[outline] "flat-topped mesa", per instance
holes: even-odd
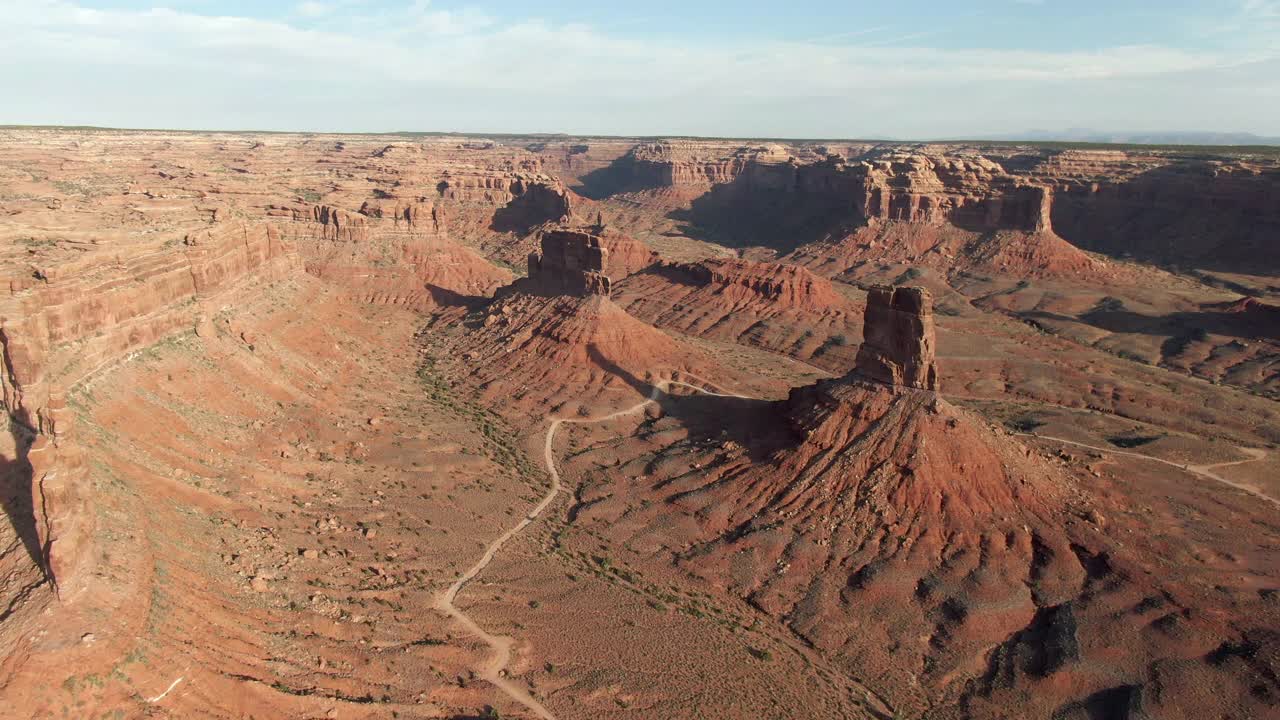
[[[600,237],[586,232],[575,230],[549,230],[541,236],[541,252],[531,253],[528,258],[528,276],[530,289],[534,292],[545,295],[570,295],[582,297],[597,295],[608,297],[611,292],[611,281],[606,272],[609,251],[604,246]]]
[[[926,289],[916,287],[875,286],[868,292],[864,320],[864,341],[858,352],[853,373],[864,378],[896,386],[937,391],[938,381],[935,360],[935,336],[931,296]]]

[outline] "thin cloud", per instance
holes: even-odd
[[[597,132],[631,132],[630,123],[661,121],[647,132],[665,132],[668,125],[696,123],[703,134],[726,134],[719,125],[821,127],[837,122],[791,114],[787,105],[828,103],[835,115],[855,107],[875,108],[903,126],[933,122],[936,134],[954,134],[946,127],[1027,115],[1026,108],[1003,106],[1039,94],[1092,92],[1090,87],[1142,80],[1144,93],[1190,97],[1194,92],[1171,79],[1184,75],[1264,65],[1277,56],[1261,42],[1236,50],[1204,51],[1154,45],[1119,46],[1083,52],[930,47],[931,29],[893,37],[887,28],[865,28],[798,41],[690,43],[613,34],[583,23],[555,24],[539,20],[503,21],[476,10],[444,10],[424,1],[383,10],[350,1],[337,15],[339,0],[298,4],[288,19],[270,20],[158,9],[140,11],[88,9],[66,0],[0,1],[0,16],[8,18],[10,41],[0,48],[0,62],[47,78],[24,78],[24,86],[44,85],[44,93],[10,94],[10,105],[42,118],[49,107],[69,107],[88,83],[119,90],[117,114],[162,103],[173,88],[144,81],[148,74],[185,77],[213,94],[258,97],[264,115],[285,128],[315,121],[311,108],[318,98],[330,98],[335,111],[321,118],[339,129],[365,129],[389,121],[400,127],[464,127],[479,118],[507,129],[570,130],[589,120]],[[213,106],[185,124],[242,126],[226,108]],[[931,100],[955,94],[960,100],[943,115],[929,109]],[[1045,116],[1031,125],[1076,124],[1069,118]],[[1270,13],[1274,4],[1245,0],[1253,13]],[[1159,103],[1135,104],[1132,113],[1154,112]],[[622,117],[629,127],[604,126]],[[92,122],[79,116],[59,121]],[[151,124],[142,116],[131,124]],[[541,128],[526,126],[535,117]]]

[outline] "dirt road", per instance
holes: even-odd
[[[497,687],[514,700],[545,720],[555,720],[555,715],[530,694],[526,689],[508,679],[505,671],[511,659],[514,638],[489,634],[454,604],[461,590],[487,567],[505,544],[536,520],[555,500],[562,488],[561,479],[555,463],[553,447],[556,433],[564,423],[590,423],[605,422],[624,416],[638,413],[654,402],[667,383],[657,385],[648,399],[631,407],[602,417],[577,419],[552,418],[544,441],[544,459],[551,482],[548,492],[536,506],[517,524],[505,532],[488,545],[484,553],[475,564],[456,580],[437,601],[437,608],[454,618],[471,634],[490,646],[492,653],[485,663],[477,669],[479,676]]]
[[[1165,464],[1248,493],[1279,507],[1280,501],[1251,486],[1237,483],[1212,472],[1212,469],[1255,462],[1265,459],[1267,455],[1266,451],[1255,448],[1237,447],[1241,451],[1251,457],[1243,460],[1203,465],[1187,465],[1140,453],[1096,446],[1056,437],[1029,433],[1014,433],[1019,435],[1052,441],[1105,453],[1128,456]]]

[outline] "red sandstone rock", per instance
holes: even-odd
[[[730,259],[714,259],[690,263],[663,262],[631,276],[614,285],[614,299],[629,313],[660,328],[704,338],[749,344],[778,352],[843,373],[850,368],[860,331],[858,309],[826,280],[798,266]]]
[[[789,431],[764,462],[753,460],[748,452],[718,445],[654,463],[655,476],[623,494],[635,499],[623,523],[657,535],[695,519],[704,534],[700,542],[682,545],[681,564],[687,570],[740,593],[761,610],[777,616],[819,648],[845,658],[877,677],[909,665],[925,679],[970,676],[973,654],[1004,641],[1030,623],[1037,610],[1037,595],[1055,597],[1078,586],[1084,575],[1054,517],[1066,482],[1059,472],[1028,457],[1023,448],[976,417],[945,402],[936,393],[928,294],[912,289],[877,288],[870,295],[864,348],[858,368],[844,377],[797,389],[760,416],[786,418]],[[1029,574],[1037,579],[1035,589],[1027,587]]]
[[[423,203],[397,203],[379,204],[366,202],[358,215],[323,206],[291,209],[288,215],[293,221],[281,227],[295,245],[308,273],[342,284],[360,301],[425,308],[453,302],[460,297],[486,296],[510,280],[511,274],[449,238],[442,207]]]
[[[64,392],[81,380],[132,351],[194,326],[204,314],[201,306],[227,301],[237,286],[251,279],[276,277],[297,268],[297,258],[289,244],[271,227],[226,223],[188,233],[183,243],[147,247],[127,256],[106,257],[92,253],[38,270],[39,282],[12,286],[12,294],[0,302],[0,339],[3,343],[4,405],[10,419],[36,435],[27,457],[31,470],[32,497],[36,499],[37,532],[47,568],[61,588],[75,583],[91,555],[87,545],[94,521],[91,492],[70,426]]]
[[[997,717],[1014,703],[1028,716],[1049,717],[1087,704],[1121,684],[1123,706],[1177,714],[1184,703],[1171,697],[1185,677],[1197,683],[1230,682],[1238,671],[1151,630],[1151,616],[1179,612],[1178,630],[1199,648],[1219,646],[1217,621],[1198,622],[1176,579],[1153,579],[1122,546],[1099,535],[1102,515],[1093,508],[1073,506],[1080,498],[1077,482],[1059,467],[973,414],[950,405],[937,394],[929,295],[912,288],[876,288],[869,292],[864,344],[856,369],[844,377],[793,390],[787,400],[759,413],[760,419],[785,416],[790,430],[764,462],[712,436],[682,440],[639,465],[652,475],[598,488],[583,499],[585,521],[657,547],[675,548],[680,565],[718,587],[728,587],[858,672],[886,683],[912,668],[895,708],[903,714],[951,704],[981,717]],[[1234,698],[1196,700],[1201,705],[1235,709]],[[1152,614],[1142,598],[1166,598]],[[676,422],[655,429],[652,438],[674,430]],[[1099,662],[1107,666],[1105,677],[1094,674]]]
[[[541,251],[530,255],[528,259],[528,279],[519,285],[521,289],[541,295],[568,295],[579,296],[598,295],[609,296],[611,289],[611,281],[606,272],[609,262],[609,253],[598,236],[571,230],[554,230],[543,233],[541,240]]]
[[[548,229],[541,234],[541,251],[529,256],[529,275],[498,292],[483,322],[486,332],[468,335],[457,355],[486,360],[470,371],[488,398],[534,405],[553,405],[574,401],[586,407],[611,391],[647,394],[651,378],[711,365],[702,355],[625,312],[609,299],[612,283],[608,275],[611,255],[600,236],[576,229]]]
[[[785,448],[754,458],[735,440],[715,440],[711,457],[691,456],[688,446],[639,465],[655,480],[652,524],[609,518],[709,578],[779,617],[855,675],[902,688],[901,713],[1061,716],[1119,712],[1261,716],[1271,707],[1276,639],[1267,627],[1270,597],[1257,561],[1219,554],[1212,541],[1185,551],[1175,532],[1154,564],[1133,566],[1121,546],[1096,537],[1097,510],[1065,513],[1079,488],[1027,449],[928,392],[924,320],[914,311],[906,333],[867,343],[866,372],[798,391],[785,403],[766,406],[770,420],[785,418]],[[106,236],[105,220],[84,231],[62,221],[63,200],[36,197],[61,245],[45,251],[10,243],[9,296],[0,301],[5,408],[38,435],[29,455],[42,546],[62,583],[77,576],[95,506],[75,460],[76,436],[60,396],[64,386],[192,324],[210,331],[210,314],[243,301],[249,280],[295,277],[301,254],[309,270],[360,292],[398,302],[440,277],[469,276],[467,256],[434,244],[446,231],[491,238],[493,211],[531,193],[523,181],[543,171],[527,157],[488,143],[460,148],[481,158],[473,168],[424,171],[412,192],[365,202],[358,217],[332,207],[358,207],[369,188],[349,166],[328,165],[334,180],[330,210],[266,229],[225,224],[183,236],[155,217],[163,203],[193,205],[183,186],[94,198],[94,210],[143,217],[136,236]],[[984,267],[1013,274],[1105,271],[1050,232],[1049,213],[1063,234],[1138,219],[1115,240],[1192,247],[1204,258],[1221,249],[1268,259],[1271,246],[1259,242],[1274,224],[1274,178],[1248,163],[1219,164],[1203,174],[1122,154],[1104,170],[1000,160],[1012,181],[977,161],[937,158],[933,149],[909,151],[928,160],[885,159],[881,150],[839,151],[883,175],[870,185],[845,187],[863,171],[838,158],[815,160],[798,149],[771,148],[718,157],[701,144],[660,173],[695,191],[736,183],[790,200],[822,193],[851,217],[873,217],[854,262],[921,257],[936,267]],[[538,298],[525,295],[492,305],[485,330],[464,332],[475,351],[478,379],[494,404],[575,400],[616,388],[633,401],[648,374],[691,361],[690,351],[598,296]],[[230,680],[210,649],[185,633],[181,623],[212,609],[213,626],[234,631],[244,618],[232,603],[184,604],[184,598],[224,595],[198,569],[208,545],[195,538],[170,558],[168,579],[154,584],[180,610],[146,636],[162,659],[175,648],[206,653],[198,682],[219,692],[189,694],[181,708],[240,691],[303,698],[268,690],[275,675],[254,665],[254,680]],[[804,312],[826,292],[803,275],[711,265],[691,271],[690,300],[766,314],[773,305]],[[360,324],[306,326],[294,377],[328,376],[340,393],[346,371],[323,370],[332,328],[350,337]],[[198,193],[237,199],[198,211],[217,217],[260,211],[263,200],[241,201],[245,187],[208,175]],[[1223,582],[1200,596],[1169,585],[1168,564],[1193,556],[1200,577]],[[536,192],[520,210],[530,218],[561,218],[572,193],[549,199]],[[755,402],[700,397],[723,429]],[[166,663],[147,663],[125,692],[167,686]],[[1274,308],[1245,300],[1217,310],[1270,324]],[[652,542],[676,524],[704,528],[703,544]],[[368,169],[372,176],[407,156],[428,156],[416,145],[398,145]],[[183,497],[146,486],[147,468],[127,480],[145,501]],[[598,273],[617,280],[620,253],[606,232],[600,239],[610,261]],[[1128,510],[1148,512],[1151,494],[1107,517],[1109,525],[1133,524]],[[172,396],[135,400],[132,385],[114,401],[166,410]],[[157,421],[131,438],[161,446],[170,430]],[[345,691],[388,688],[358,675],[340,678]],[[245,342],[283,336],[232,323]],[[269,655],[268,647],[234,638],[244,657]],[[215,421],[199,438],[219,449],[223,434]],[[407,175],[370,181],[384,189],[416,182]],[[158,180],[174,184],[197,175],[156,170]],[[1172,236],[1150,230],[1168,216],[1180,223]],[[294,465],[284,470],[286,497],[298,490]],[[116,468],[138,461],[134,447],[121,448]],[[1129,395],[1120,384],[1095,390],[1094,397]],[[288,385],[264,369],[262,386]],[[803,328],[812,316],[777,314]],[[1241,513],[1264,538],[1266,522]],[[1223,242],[1244,231],[1243,251]],[[249,167],[243,156],[226,159],[225,167]],[[96,447],[104,456],[117,452],[109,439]],[[9,625],[24,644],[27,625]],[[325,141],[326,157],[346,147]],[[255,402],[276,407],[270,391]],[[267,352],[249,364],[266,369]],[[678,435],[682,417],[663,430]],[[609,446],[623,438],[609,426]]]
[[[492,219],[492,229],[499,232],[528,233],[541,226],[570,222],[573,213],[569,193],[560,182],[541,178],[529,179],[517,177],[510,184],[508,188],[512,198],[508,204],[494,212]]]
[[[865,314],[863,343],[857,355],[855,372],[863,377],[891,385],[930,390],[938,390],[932,305],[931,296],[923,288],[876,286],[868,292]]]
[[[332,241],[353,242],[362,242],[367,240],[367,223],[364,217],[325,205],[316,205],[309,208],[296,209],[294,213],[294,221],[310,220],[318,225],[324,238]]]
[[[365,201],[358,212],[362,215],[373,218],[386,218],[392,220],[396,228],[420,229],[424,232],[439,234],[446,232],[447,228],[444,208],[428,202],[407,202],[397,201],[392,203],[373,201]]]
[[[470,333],[455,353],[460,357],[484,358],[483,362],[471,363],[467,369],[487,400],[502,403],[503,408],[549,406],[573,403],[586,407],[615,398],[648,394],[651,378],[691,370],[705,373],[712,363],[695,351],[649,325],[633,318],[602,294],[537,296],[523,292],[501,294],[489,309],[483,333]]]
[[[648,267],[658,261],[658,255],[643,242],[621,232],[606,227],[597,233],[600,237],[602,247],[609,252],[609,261],[604,273],[615,283]]]

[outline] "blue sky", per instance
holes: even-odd
[[[973,137],[1072,127],[1139,132],[1194,130],[1280,135],[1280,0],[1154,1],[1124,0],[921,0],[905,3],[823,0],[818,2],[657,0],[630,3],[571,0],[297,0],[285,3],[229,0],[0,0],[0,123],[92,124],[137,127],[362,131],[413,130],[787,137]]]

